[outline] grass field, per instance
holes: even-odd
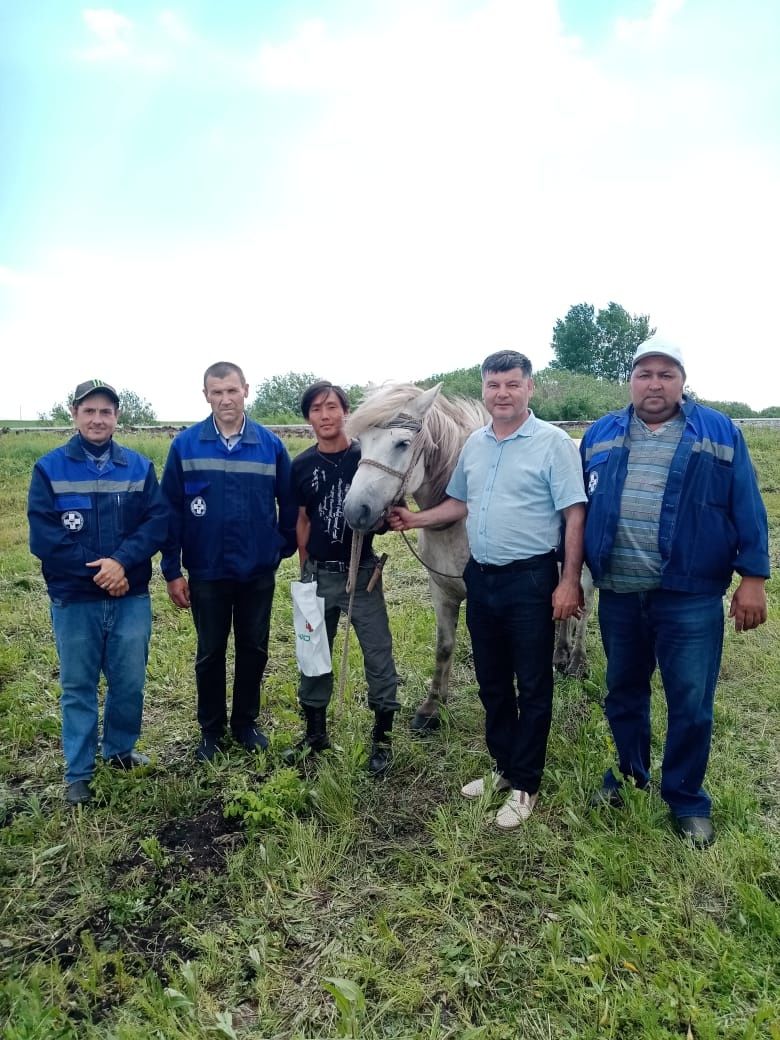
[[[432,671],[432,619],[423,572],[394,535],[378,542],[391,556],[384,575],[405,708],[396,732],[396,766],[385,781],[372,782],[364,770],[369,729],[358,653],[353,653],[344,705],[332,707],[336,749],[303,777],[283,766],[280,752],[299,732],[288,585],[295,572],[289,560],[280,571],[262,713],[272,747],[264,757],[232,752],[212,767],[195,768],[194,639],[190,618],[171,607],[159,575],[153,585],[154,626],[142,744],[154,763],[144,776],[99,769],[94,804],[72,812],[63,803],[57,669],[43,582],[27,547],[25,499],[32,462],[59,439],[47,434],[0,436],[0,959],[0,1026],[4,1040],[283,1038],[587,1038],[780,1038],[780,615],[777,576],[770,583],[770,621],[754,634],[727,635],[709,780],[719,838],[713,849],[695,853],[674,836],[657,793],[633,792],[623,812],[587,810],[587,801],[612,753],[601,709],[605,672],[595,627],[590,636],[591,673],[588,680],[558,679],[548,764],[537,810],[522,832],[503,836],[490,825],[491,803],[463,803],[457,788],[489,767],[466,637],[459,640],[451,706],[440,735],[421,742],[406,726]],[[771,515],[774,568],[780,543],[780,433],[756,429],[747,433]],[[169,440],[131,435],[127,440],[162,464]],[[664,710],[656,698],[654,759],[660,759]]]

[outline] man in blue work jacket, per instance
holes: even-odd
[[[172,443],[162,478],[162,491],[169,509],[169,530],[161,565],[171,599],[181,609],[191,608],[198,639],[196,662],[197,715],[202,737],[195,754],[199,761],[210,761],[222,748],[227,722],[226,691],[226,650],[231,624],[234,632],[235,666],[230,724],[234,739],[249,751],[267,748],[267,738],[257,725],[260,701],[260,684],[267,661],[275,572],[281,559],[295,552],[297,508],[290,487],[290,458],[280,438],[245,415],[245,403],[249,389],[239,366],[223,361],[209,367],[204,374],[204,395],[213,412],[207,419],[179,434]]]
[[[741,577],[728,610],[738,632],[754,629],[767,619],[765,580],[769,577],[768,519],[742,433],[728,417],[683,395],[686,373],[680,348],[655,334],[636,349],[630,381],[631,405],[598,420],[585,434],[581,446],[588,505],[585,530],[585,555],[599,593],[599,620],[607,661],[605,710],[617,748],[620,778],[610,768],[590,804],[622,806],[621,783],[629,777],[640,789],[649,786],[651,733],[650,718],[651,676],[658,665],[666,697],[668,720],[660,789],[682,836],[701,848],[714,841],[710,798],[703,786],[711,742],[714,694],[720,667],[724,633],[723,597],[735,571]]]
[[[76,387],[71,413],[78,433],[64,445],[42,457],[34,466],[28,501],[31,552],[40,558],[51,602],[51,617],[60,664],[62,736],[66,765],[67,801],[73,805],[89,802],[98,746],[98,687],[101,671],[107,679],[101,753],[112,766],[129,770],[148,763],[148,758],[134,749],[141,730],[144,685],[151,627],[149,588],[152,555],[162,546],[166,530],[166,513],[152,462],[112,440],[118,418],[119,398],[114,388],[101,380],[89,380]]]

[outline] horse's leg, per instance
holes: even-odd
[[[585,642],[586,638],[588,621],[593,611],[594,597],[594,588],[591,575],[588,569],[584,566],[581,580],[584,593],[585,603],[582,616],[575,624],[571,620],[566,624],[573,625],[573,634],[568,663],[565,670],[567,675],[577,678],[585,677],[588,673],[587,655]]]
[[[440,724],[439,713],[440,704],[447,702],[450,675],[455,643],[455,637],[461,601],[450,597],[431,580],[430,585],[436,620],[436,653],[435,668],[428,695],[420,704],[411,724],[412,730],[419,733],[429,732],[438,728]]]
[[[571,624],[569,620],[556,621],[556,630],[555,645],[553,659],[553,665],[556,671],[560,673],[567,674],[572,652]]]
[[[572,651],[573,632],[572,627],[573,623],[568,620],[556,621],[555,630],[555,639],[553,659],[553,666],[556,671],[563,674],[567,674]],[[559,574],[561,568],[559,562]]]

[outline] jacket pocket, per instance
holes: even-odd
[[[584,478],[585,491],[589,500],[600,490],[604,491],[606,489],[599,489],[599,483],[602,476],[606,471],[606,464],[609,458],[609,453],[605,451],[594,454],[587,462],[585,467]]]
[[[211,483],[207,481],[188,481],[184,483],[184,488],[186,503],[186,508],[189,512],[194,520],[201,520],[205,518],[208,512],[208,491]]]
[[[184,486],[185,495],[188,497],[193,497],[203,493],[209,488],[211,482],[203,481],[185,481]]]
[[[60,518],[63,528],[74,536],[87,532],[91,529],[93,510],[92,500],[89,495],[71,494],[59,494],[54,497],[55,509],[60,512]]]

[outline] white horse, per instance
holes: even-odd
[[[466,437],[475,429],[488,423],[490,417],[479,402],[462,399],[451,401],[439,394],[440,384],[426,391],[411,384],[388,384],[375,390],[353,413],[348,422],[348,434],[360,440],[362,461],[344,501],[345,519],[355,531],[368,533],[381,523],[388,509],[410,494],[422,510],[440,503]],[[464,519],[438,528],[421,529],[417,531],[419,556],[427,570],[436,621],[436,654],[435,669],[428,695],[419,706],[412,722],[413,731],[424,732],[439,728],[439,705],[446,704],[460,606],[466,595],[462,574],[469,556]],[[557,668],[575,676],[585,674],[586,662],[584,644],[586,617],[580,623],[560,624],[554,661]]]

